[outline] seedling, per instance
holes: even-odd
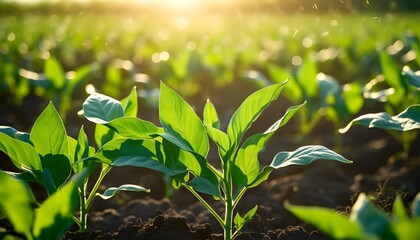
[[[352,209],[350,216],[348,217],[331,209],[320,207],[313,207],[292,205],[285,202],[285,207],[296,216],[306,222],[318,228],[319,230],[335,239],[373,239],[408,239],[420,239],[420,230],[418,227],[420,223],[420,194],[417,194],[412,203],[411,219],[407,214],[403,203],[399,195],[395,200],[393,206],[393,217],[375,207],[370,201],[369,197],[362,193],[358,198]]]
[[[104,199],[108,199],[113,196],[119,191],[149,191],[149,190],[137,185],[126,184],[119,187],[107,189],[103,194],[97,193],[99,187],[106,174],[111,170],[112,166],[106,164],[102,164],[100,174],[89,194],[87,191],[87,185],[90,175],[99,165],[92,161],[82,161],[95,153],[95,148],[88,146],[88,139],[82,127],[77,140],[67,135],[66,130],[58,113],[51,102],[37,119],[34,124],[30,133],[20,132],[13,128],[5,126],[0,126],[0,150],[7,154],[15,166],[23,172],[18,173],[1,171],[13,176],[17,179],[27,182],[35,182],[41,184],[50,197],[68,183],[71,176],[83,172],[88,172],[84,174],[83,183],[78,186],[78,190],[80,206],[80,213],[78,219],[75,215],[73,219],[79,226],[81,231],[85,231],[87,227],[87,213],[91,206],[95,196],[99,196]],[[126,105],[125,111],[129,113],[132,105],[138,105],[130,98],[125,101]],[[119,141],[108,141],[103,147],[118,145]],[[35,204],[39,205],[36,199],[33,199]],[[15,190],[7,188],[6,191],[13,191]],[[126,114],[123,110],[122,115]]]
[[[163,172],[171,176],[173,186],[178,187],[183,186],[193,194],[210,212],[217,220],[224,230],[224,236],[226,240],[235,238],[246,223],[251,220],[257,210],[257,205],[242,216],[239,212],[234,215],[234,210],[247,189],[255,187],[267,180],[272,170],[291,165],[305,165],[320,159],[339,161],[345,163],[352,162],[323,146],[303,146],[292,152],[281,152],[276,155],[270,165],[264,167],[261,172],[258,155],[264,148],[270,137],[281,127],[288,122],[291,118],[305,103],[290,107],[282,117],[272,125],[263,133],[254,134],[244,141],[242,139],[246,132],[271,102],[277,99],[286,82],[282,82],[259,90],[248,97],[235,112],[230,120],[226,133],[219,129],[220,124],[217,112],[214,106],[209,100],[204,107],[203,122],[197,115],[191,106],[181,97],[165,84],[161,82],[160,89],[159,116],[162,127],[158,127],[151,123],[137,118],[119,116],[115,113],[121,111],[121,105],[104,104],[101,108],[90,103],[102,98],[103,102],[117,102],[106,96],[98,94],[91,95],[84,104],[84,114],[91,121],[105,125],[120,135],[118,146],[104,147],[93,157],[112,165],[127,165],[147,167]],[[209,138],[214,142],[218,149],[222,169],[217,169],[206,160],[209,149]],[[222,201],[225,207],[224,216],[220,215],[200,194],[206,194]],[[108,116],[118,116],[113,119]]]

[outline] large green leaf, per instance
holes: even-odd
[[[151,135],[163,133],[163,129],[158,127],[152,123],[135,117],[120,117],[122,118],[115,119],[106,124],[110,128],[115,131],[122,136],[128,138],[138,139],[151,138]]]
[[[237,155],[235,159],[235,165],[239,167],[242,173],[246,176],[247,180],[247,184],[251,184],[257,177],[260,171],[260,167],[258,159],[258,155],[264,148],[266,144],[269,139],[278,129],[286,124],[293,116],[306,102],[302,103],[304,104],[297,105],[289,108],[281,119],[278,120],[263,133],[256,134],[247,139],[238,151]],[[237,186],[240,188],[245,186]]]
[[[154,140],[144,140],[122,139],[114,139],[103,146],[92,158],[100,160],[100,162],[114,166],[129,166],[142,167],[158,171],[163,172],[169,175],[175,175],[186,171],[185,167],[179,164],[170,168],[165,165],[166,157],[161,145]]]
[[[314,226],[327,235],[331,236],[334,239],[360,239],[360,240],[364,239],[363,229],[361,227],[357,222],[352,221],[343,215],[331,209],[320,207],[315,207],[299,206],[286,203],[285,206],[286,209],[305,222],[310,224]]]
[[[11,127],[5,126],[0,126],[0,132],[5,134],[15,139],[17,139],[27,143],[30,143],[30,134],[25,132],[21,132]]]
[[[352,125],[357,125],[359,124],[371,128],[378,128],[391,130],[404,131],[408,131],[420,128],[420,105],[412,105],[405,110],[399,114],[395,116],[391,116],[385,112],[378,113],[368,114],[363,115],[353,120],[344,128],[340,129],[340,133],[344,133],[348,131]]]
[[[34,173],[37,171],[41,171],[42,167],[40,158],[37,152],[33,146],[27,143],[13,138],[3,133],[0,133],[0,150],[9,156],[9,157],[16,167],[22,170],[27,171]]]
[[[227,133],[229,137],[231,146],[230,150],[236,149],[240,142],[244,134],[251,126],[254,121],[258,118],[262,111],[266,109],[270,103],[276,99],[279,95],[282,89],[287,82],[275,84],[259,90],[248,96],[236,111],[233,115],[228,125]]]
[[[30,135],[30,139],[38,153],[42,156],[49,154],[54,155],[61,155],[65,156],[70,160],[69,153],[69,149],[66,131],[63,123],[60,116],[51,101],[46,109],[41,113],[35,122],[32,128]]]
[[[67,184],[57,191],[46,200],[42,204],[36,211],[35,214],[36,215],[33,227],[33,234],[38,239],[60,239],[69,229],[74,224],[72,217],[79,205],[78,189],[82,184],[86,174],[87,173],[83,172],[73,176],[71,180]]]
[[[162,82],[161,83],[160,97],[159,104],[159,109],[160,121],[165,131],[165,132],[178,139],[174,144],[181,142],[191,147],[192,150],[202,156],[207,156],[209,145],[207,134],[201,121],[190,105],[175,92]],[[171,141],[174,139],[168,139],[167,140]]]
[[[357,200],[352,209],[352,212],[350,216],[350,220],[359,222],[363,228],[364,232],[368,234],[376,235],[381,239],[387,240],[388,239],[397,239],[391,228],[391,223],[389,218],[386,214],[382,212],[373,205],[366,196],[365,194],[360,194]]]
[[[274,158],[271,164],[263,169],[263,170],[249,187],[254,187],[258,185],[267,179],[272,170],[284,167],[291,165],[306,165],[311,163],[317,160],[332,160],[341,162],[346,163],[353,163],[339,154],[323,146],[319,145],[309,145],[298,148],[294,151],[290,152],[287,151],[278,153]]]
[[[22,183],[6,173],[0,172],[0,207],[1,211],[5,214],[8,219],[13,226],[14,230],[19,233],[23,234],[29,239],[31,239],[31,234],[32,224],[34,219],[34,215],[32,210],[30,194],[28,192],[29,188]]]
[[[105,200],[109,199],[116,195],[118,192],[123,191],[142,192],[150,192],[150,190],[140,186],[131,184],[125,184],[118,187],[112,187],[105,190],[104,193],[101,194],[97,193],[96,195],[100,197]]]
[[[48,80],[52,82],[55,89],[63,89],[66,83],[66,80],[64,71],[61,65],[58,61],[58,60],[52,57],[50,57],[45,63],[44,69],[45,75]]]
[[[98,124],[105,124],[114,119],[124,116],[124,110],[120,102],[108,96],[98,93],[92,93],[86,100],[83,104],[83,110],[85,116],[88,120]]]

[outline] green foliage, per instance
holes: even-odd
[[[97,154],[91,157],[104,164],[115,165],[125,165],[145,167],[165,173],[171,177],[173,186],[178,187],[183,186],[198,198],[223,227],[225,239],[231,239],[238,235],[243,226],[254,216],[257,210],[257,206],[250,210],[242,217],[238,212],[234,218],[234,209],[247,189],[255,187],[268,178],[272,170],[291,165],[305,165],[320,159],[340,161],[346,163],[351,162],[338,154],[322,146],[305,146],[291,152],[280,152],[274,158],[270,166],[266,166],[261,172],[258,157],[259,153],[263,150],[269,138],[281,127],[286,124],[305,103],[289,108],[284,115],[264,132],[252,135],[243,141],[243,137],[264,110],[277,98],[287,82],[274,84],[259,90],[248,96],[233,114],[228,124],[226,133],[221,130],[218,116],[215,106],[208,100],[204,108],[203,122],[197,115],[191,106],[180,96],[165,84],[161,82],[161,88],[159,106],[159,115],[162,128],[155,126],[150,122],[126,116],[111,119],[106,116],[118,116],[121,109],[113,106],[117,101],[103,95],[93,94],[84,103],[85,115],[87,119],[106,126],[120,137],[106,143]],[[209,138],[214,142],[218,149],[221,162],[221,170],[217,169],[206,160],[209,149]],[[211,195],[216,199],[222,200],[225,206],[225,217],[220,216],[199,194]],[[105,105],[97,104],[98,99],[102,99]]]
[[[133,185],[125,185],[115,188],[108,189],[102,194],[97,193],[100,183],[113,166],[119,166],[117,162],[107,162],[109,156],[103,153],[112,147],[121,148],[122,143],[117,139],[110,139],[96,154],[94,148],[89,146],[87,137],[82,126],[77,139],[68,136],[65,127],[59,114],[51,102],[37,118],[30,133],[20,132],[13,128],[5,126],[0,126],[0,150],[8,155],[13,164],[22,172],[17,173],[13,172],[0,171],[2,175],[6,174],[24,182],[36,182],[44,188],[49,197],[36,211],[36,215],[43,216],[32,219],[31,214],[18,216],[11,212],[10,208],[16,201],[17,209],[24,211],[33,211],[28,204],[39,204],[35,198],[28,198],[26,193],[29,189],[22,191],[22,195],[17,195],[16,199],[10,197],[15,190],[12,184],[19,185],[15,188],[22,189],[20,185],[15,183],[7,177],[1,179],[6,184],[1,193],[8,196],[3,198],[2,206],[16,229],[27,236],[38,239],[59,239],[75,221],[82,231],[86,230],[87,213],[95,196],[99,196],[105,199],[109,199],[120,191],[150,191],[142,187]],[[124,116],[124,111],[133,116],[133,107],[137,107],[137,98],[130,95],[124,102],[124,108],[120,102],[106,102],[96,101],[87,103],[98,107],[116,111],[121,115],[96,115],[90,118],[102,122],[115,116]],[[98,165],[95,159],[102,158],[100,175],[89,194],[87,196],[87,184],[90,175]],[[134,152],[142,156],[145,152]],[[89,106],[84,110],[89,114]],[[148,166],[147,163],[143,165],[136,164],[136,166]],[[81,213],[76,214],[77,207]],[[71,183],[77,178],[77,183]],[[79,220],[74,216],[80,215]],[[25,228],[30,228],[30,233]],[[11,187],[7,186],[10,181]]]
[[[393,206],[393,211],[394,215],[390,216],[373,205],[365,194],[360,194],[352,209],[350,216],[348,217],[331,209],[320,207],[313,207],[292,205],[288,203],[285,204],[285,208],[304,221],[320,229],[319,230],[335,239],[412,239],[416,239],[420,237],[420,231],[418,227],[420,220],[417,210],[420,198],[420,193],[416,196],[412,203],[412,210],[411,219],[407,214],[403,203],[399,195],[395,200]]]

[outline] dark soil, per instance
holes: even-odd
[[[340,153],[355,163],[347,164],[325,161],[319,161],[307,166],[292,166],[274,171],[266,182],[255,188],[248,190],[238,205],[236,210],[243,214],[256,205],[259,206],[256,216],[244,228],[237,240],[248,239],[331,239],[304,223],[286,211],[283,205],[285,201],[295,204],[314,206],[323,206],[345,212],[349,212],[359,193],[363,192],[375,196],[376,204],[388,211],[396,195],[400,194],[407,205],[420,190],[420,158],[419,139],[413,142],[412,150],[405,159],[401,154],[401,146],[383,130],[354,127],[342,137],[343,148]],[[64,239],[146,239],[196,240],[205,239],[223,240],[222,229],[210,213],[185,189],[168,189],[162,174],[143,169],[122,167],[113,169],[105,178],[102,189],[127,183],[137,184],[151,189],[152,193],[131,193],[121,192],[116,197],[109,200],[96,199],[89,215],[88,230],[84,233],[77,232],[76,225],[65,235]],[[303,139],[296,139],[294,130],[281,130],[270,140],[265,152],[260,155],[261,165],[269,164],[273,156],[280,151],[293,150],[302,145],[321,144],[331,148],[335,146],[335,130],[331,128],[332,124],[323,122],[319,124],[311,135]],[[22,115],[25,111],[18,111],[12,114],[11,109],[6,106],[0,111],[8,113],[1,117],[1,125],[11,125],[23,131],[30,131],[19,126],[30,126],[34,122]],[[216,210],[222,213],[224,209],[221,203],[205,196]],[[217,161],[217,153],[211,151],[209,161]],[[3,220],[0,226],[10,228]],[[75,125],[80,126],[80,120],[75,120]],[[5,161],[1,161],[3,170]],[[71,123],[65,126],[71,128]],[[6,157],[1,155],[2,160]]]

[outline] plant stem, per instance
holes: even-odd
[[[87,181],[85,181],[85,182],[79,190],[80,191],[81,213],[80,218],[80,222],[79,227],[80,225],[80,231],[83,232],[87,230],[87,218],[86,199],[86,193]],[[82,214],[83,213],[85,214]]]
[[[230,173],[230,160],[224,167],[224,179],[223,179],[225,186],[225,209],[224,230],[224,240],[231,240],[232,238],[232,228],[233,212],[234,206],[232,190],[232,183]]]
[[[103,165],[99,176],[86,201],[82,200],[81,213],[80,220],[81,218],[80,229],[81,231],[85,231],[87,229],[87,225],[86,221],[88,212],[93,200],[102,181],[108,172],[111,170],[112,166],[110,165]],[[84,193],[82,197],[84,198],[86,197]],[[86,192],[86,189],[82,190]]]
[[[219,215],[204,199],[191,187],[185,184],[182,185],[188,190],[203,204],[216,219],[222,227],[224,226],[224,222],[222,218]]]

